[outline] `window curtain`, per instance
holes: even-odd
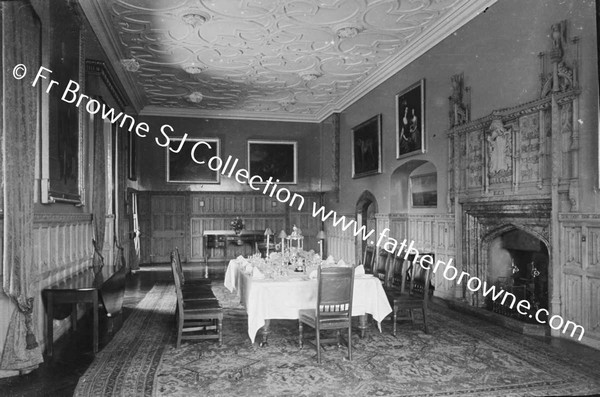
[[[93,263],[94,271],[100,277],[104,264],[104,259],[102,255],[102,250],[104,245],[106,218],[106,165],[104,120],[100,117],[94,117],[94,160],[92,208],[95,232],[94,245],[95,254]]]
[[[40,347],[37,341],[33,316],[34,302],[40,295],[32,281],[36,267],[33,261],[33,232],[35,161],[36,139],[39,129],[39,115],[40,87],[32,87],[29,75],[20,81],[13,76],[13,67],[18,64],[25,64],[29,73],[35,73],[40,66],[41,54],[41,24],[34,10],[27,1],[4,2],[0,3],[2,14],[2,31],[1,35],[3,52],[2,61],[2,151],[3,211],[3,290],[17,306],[11,317],[0,361],[0,369],[26,371],[34,368],[43,361]]]

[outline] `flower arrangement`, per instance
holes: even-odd
[[[244,222],[240,217],[237,217],[229,223],[231,227],[235,232],[236,234],[240,234],[242,230],[243,230],[245,226]]]

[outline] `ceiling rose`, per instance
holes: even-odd
[[[190,74],[197,74],[202,73],[205,69],[206,71],[206,67],[202,65],[194,63],[187,63],[189,64],[185,64],[182,66],[183,70]]]
[[[300,72],[300,77],[305,81],[311,81],[315,80],[321,76],[321,74],[317,72],[313,71],[307,71],[303,72]]]
[[[351,38],[355,37],[360,33],[361,29],[360,27],[349,24],[344,24],[340,25],[337,25],[334,29],[336,33],[336,35],[340,38]]]
[[[187,100],[192,103],[199,103],[203,100],[203,96],[200,92],[196,91],[194,92],[193,92],[186,97]]]
[[[130,72],[136,72],[140,69],[140,65],[138,61],[136,59],[132,58],[130,59],[123,59],[120,61],[122,65],[125,69],[126,70]]]
[[[197,27],[203,24],[208,21],[209,17],[209,16],[204,13],[194,11],[192,12],[187,12],[182,15],[182,20],[187,24],[192,26]]]

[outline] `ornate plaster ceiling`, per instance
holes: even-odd
[[[461,26],[496,0],[155,0],[81,0],[82,7],[105,48],[124,85],[134,99],[134,107],[143,114],[311,121],[320,121],[332,112],[341,110]]]

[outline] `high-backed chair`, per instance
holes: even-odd
[[[396,336],[398,312],[403,310],[409,312],[409,318],[414,322],[413,310],[421,310],[423,315],[424,332],[428,333],[427,321],[429,297],[429,288],[431,276],[431,265],[428,269],[424,269],[418,262],[412,262],[407,260],[403,262],[400,288],[397,287],[385,288],[385,290],[393,310],[393,335]],[[410,268],[410,277],[407,282],[407,273]],[[408,289],[406,288],[408,283]]]
[[[180,255],[178,248],[176,246],[175,251],[175,256],[178,274],[180,275],[180,281],[182,282],[182,286],[183,290],[190,288],[194,289],[194,287],[201,286],[208,286],[209,289],[212,281],[207,278],[186,279],[183,270],[181,262]]]
[[[368,244],[365,248],[362,263],[367,274],[372,274],[373,272],[373,265],[375,261],[376,255],[376,248],[373,244]]]
[[[183,296],[180,277],[177,270],[176,261],[176,251],[171,251],[171,257],[172,271],[176,289],[177,301],[176,319],[177,325],[177,338],[176,347],[179,348],[182,340],[217,339],[220,346],[222,343],[222,329],[223,311],[219,303],[216,299],[202,300],[186,300]]]
[[[393,254],[391,254],[387,251],[381,248],[379,250],[375,266],[373,273],[375,276],[379,278],[383,285],[389,285],[389,266],[393,256]]]
[[[321,343],[337,342],[340,346],[340,329],[347,329],[347,336],[348,360],[352,360],[351,320],[354,279],[354,267],[334,267],[324,268],[318,267],[317,279],[318,286],[316,308],[299,310],[299,345],[303,347],[303,325],[305,324],[315,329],[316,337],[317,361],[321,364]],[[336,338],[326,339],[321,339],[320,334],[321,330],[337,330]]]
[[[177,278],[181,289],[182,295],[184,301],[197,300],[217,300],[217,299],[213,292],[210,284],[205,283],[189,285],[184,283],[183,275],[180,266],[178,266],[179,261],[178,260],[177,252],[175,249],[171,262],[172,273],[174,279]]]

